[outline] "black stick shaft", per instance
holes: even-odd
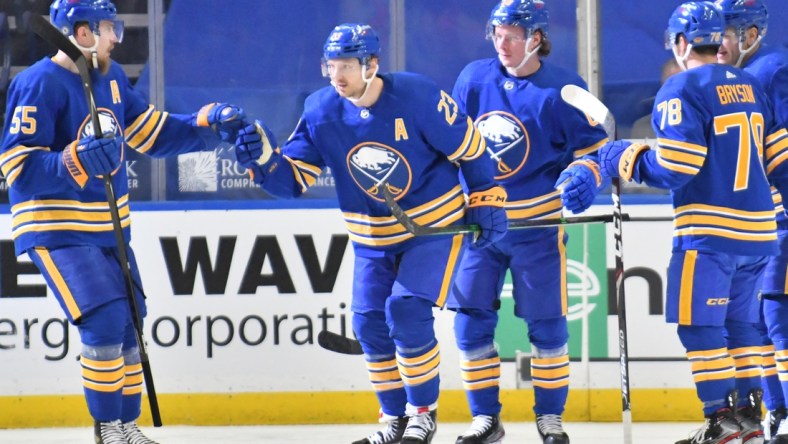
[[[621,187],[620,178],[612,178],[613,217],[615,249],[615,285],[617,298],[618,328],[620,360],[622,409],[622,416],[624,427],[624,439],[626,444],[630,444],[632,440],[632,426],[629,373],[628,345],[626,315],[626,305],[624,279],[623,247],[621,197]]]

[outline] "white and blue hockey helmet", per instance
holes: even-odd
[[[323,59],[327,60],[339,58],[358,58],[363,65],[373,56],[378,56],[381,49],[380,39],[372,27],[366,24],[356,23],[347,23],[336,26],[329,35],[323,47]]]
[[[725,22],[722,11],[717,5],[708,1],[684,2],[674,11],[669,20],[667,29],[665,33],[665,43],[666,49],[672,49],[680,35],[684,35],[685,39],[692,47],[719,46],[722,42],[722,37],[725,31]]]
[[[740,39],[744,37],[746,32],[749,28],[754,26],[758,29],[758,33],[761,37],[765,36],[768,25],[768,11],[763,0],[717,0],[716,3],[722,10],[727,27],[734,27]]]
[[[503,0],[492,9],[486,28],[486,34],[489,39],[494,33],[495,27],[501,25],[507,25],[518,26],[524,29],[526,37],[532,35],[535,31],[540,30],[544,36],[547,36],[549,15],[547,7],[543,0]]]
[[[113,23],[114,31],[117,38],[118,42],[122,41],[124,29],[124,22],[121,20],[117,20],[117,10],[114,4],[108,0],[54,0],[50,7],[50,19],[52,24],[56,27],[65,35],[69,37],[73,36],[74,28],[78,23],[87,23],[94,34],[100,35],[100,21],[109,21]]]

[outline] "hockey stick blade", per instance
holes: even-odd
[[[360,344],[357,340],[349,338],[327,330],[322,330],[317,337],[318,344],[326,350],[342,354],[353,355],[362,355],[363,351]]]
[[[561,90],[561,97],[566,103],[583,112],[594,120],[602,125],[606,133],[611,140],[615,139],[616,129],[615,119],[608,109],[601,101],[588,91],[576,85],[571,84],[564,86]]]
[[[395,198],[385,183],[380,187],[387,205],[393,216],[404,226],[407,231],[416,236],[435,235],[449,235],[470,233],[477,234],[481,232],[481,228],[477,224],[461,225],[457,225],[442,227],[436,227],[420,225],[403,210],[396,201]],[[531,228],[541,228],[565,225],[596,223],[613,223],[614,215],[598,215],[596,216],[582,216],[562,218],[552,218],[516,221],[510,222],[508,228],[511,230]],[[629,215],[623,215],[623,220],[629,220]]]

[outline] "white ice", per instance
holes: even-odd
[[[244,426],[206,427],[200,426],[166,426],[161,428],[143,427],[143,431],[161,444],[250,443],[348,444],[376,430],[377,424],[355,425]],[[87,444],[92,442],[92,428],[79,428],[25,429],[0,429],[0,444],[33,444],[46,443],[69,444]],[[684,438],[694,429],[700,427],[701,423],[686,422],[682,423],[633,423],[633,444],[660,444],[671,443]],[[622,423],[566,423],[564,428],[569,433],[572,444],[611,444],[624,443]],[[533,423],[504,423],[506,431],[505,443],[539,443],[539,438]],[[440,423],[433,444],[453,444],[457,436],[467,429],[468,423]]]

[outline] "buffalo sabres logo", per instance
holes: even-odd
[[[355,182],[370,196],[379,201],[384,201],[383,195],[380,188],[385,185],[390,192],[397,198],[404,196],[410,186],[412,174],[409,165],[403,155],[391,147],[375,142],[364,142],[353,147],[349,152],[347,157],[348,169]]]
[[[508,178],[520,170],[525,163],[529,154],[530,144],[528,134],[524,126],[514,115],[501,111],[493,111],[479,117],[476,122],[476,126],[487,141],[487,152],[497,164],[497,180]]]
[[[118,123],[117,119],[110,109],[100,108],[98,110],[99,123],[101,130],[104,134],[110,133],[114,136],[123,136],[123,132],[122,129]],[[93,136],[95,132],[92,121],[89,116],[88,116],[80,127],[79,136],[80,139],[86,137]]]

